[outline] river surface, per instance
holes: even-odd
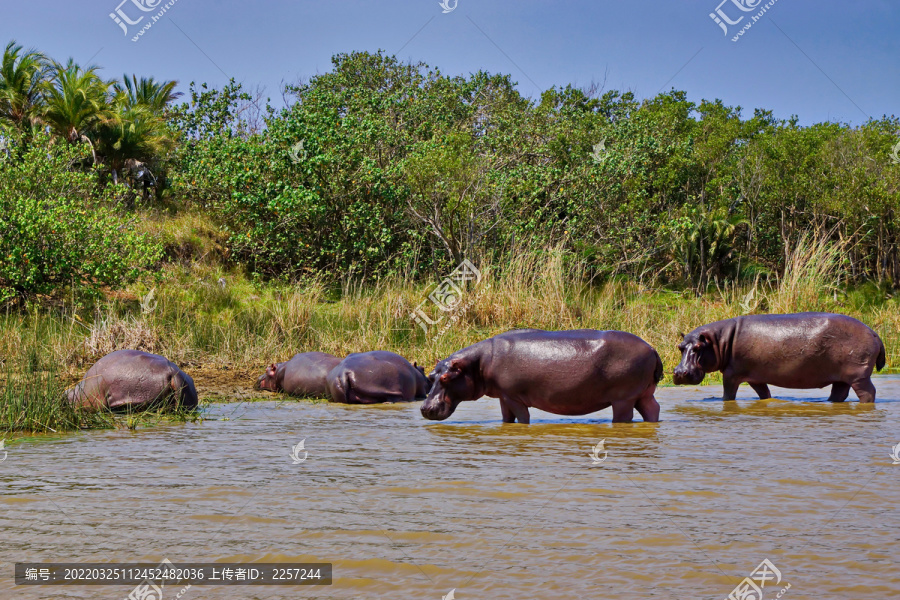
[[[766,586],[764,598],[798,599],[900,599],[900,465],[892,465],[891,447],[900,443],[900,376],[875,377],[879,401],[874,405],[826,403],[827,390],[772,390],[779,400],[760,401],[743,385],[737,403],[722,404],[719,386],[661,388],[656,395],[663,409],[661,424],[610,424],[610,410],[574,419],[532,410],[532,425],[502,425],[496,399],[464,403],[447,422],[426,422],[415,404],[362,407],[288,401],[212,405],[202,423],[74,434],[63,439],[7,445],[8,458],[0,464],[0,598],[125,598],[132,587],[16,587],[11,580],[13,562],[301,562],[333,562],[335,581],[331,587],[192,587],[181,599],[441,599],[453,589],[455,599],[723,599],[765,559],[771,560],[783,578]],[[295,465],[289,454],[303,439],[307,460]],[[591,450],[602,439],[605,447],[595,465]],[[178,589],[166,590],[164,600],[174,599]]]

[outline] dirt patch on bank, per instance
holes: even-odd
[[[253,368],[243,366],[238,368],[231,365],[200,365],[186,364],[180,367],[194,379],[198,394],[201,399],[220,402],[227,401],[257,400],[272,399],[274,395],[268,392],[253,389],[258,376],[263,372],[264,365]]]

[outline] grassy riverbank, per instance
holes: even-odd
[[[0,353],[5,359],[7,376],[0,408],[0,428],[21,429],[23,406],[59,396],[63,388],[76,382],[95,360],[116,349],[135,348],[168,356],[194,377],[202,400],[252,398],[251,384],[266,363],[286,359],[296,352],[316,350],[341,355],[375,349],[391,350],[428,366],[460,348],[508,329],[530,327],[549,329],[593,328],[626,330],[635,333],[659,349],[668,373],[663,384],[671,382],[671,372],[680,357],[676,347],[681,333],[711,321],[750,313],[819,310],[850,314],[874,328],[886,343],[889,366],[900,364],[900,301],[874,286],[846,290],[840,286],[838,249],[809,241],[796,247],[786,274],[747,286],[723,286],[704,295],[658,288],[650,282],[614,281],[592,286],[565,253],[554,249],[522,254],[501,269],[482,263],[482,283],[465,293],[462,304],[471,305],[441,336],[434,338],[448,320],[432,326],[427,336],[410,318],[410,312],[426,298],[431,288],[396,278],[362,288],[347,284],[334,290],[314,281],[300,286],[254,285],[238,271],[228,271],[212,263],[170,264],[152,281],[145,281],[110,296],[90,313],[66,308],[0,315]],[[36,424],[48,418],[62,427],[90,427],[106,423],[70,414],[68,408],[49,402],[39,414],[26,417]],[[444,314],[428,301],[422,307],[432,321]],[[8,374],[26,373],[21,383]],[[448,274],[435,275],[435,284]]]

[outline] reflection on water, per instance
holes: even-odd
[[[744,386],[737,402],[720,402],[721,386],[663,388],[656,394],[663,408],[661,424],[611,424],[609,411],[572,419],[532,410],[532,425],[502,425],[496,399],[463,404],[448,422],[424,421],[416,404],[371,407],[320,405],[298,402],[215,405],[201,424],[171,425],[146,430],[88,432],[56,440],[15,444],[0,467],[0,554],[7,565],[0,580],[0,598],[124,598],[130,590],[121,587],[13,588],[11,562],[190,561],[322,561],[335,563],[334,587],[193,587],[184,599],[371,598],[440,598],[455,587],[457,598],[524,599],[612,598],[723,598],[766,557],[772,561],[792,586],[784,598],[900,598],[897,558],[900,465],[891,465],[890,447],[900,442],[900,377],[877,377],[878,404],[824,403],[828,390],[772,390],[779,400],[760,401]],[[290,449],[303,438],[310,456],[301,464],[292,464]],[[604,438],[608,460],[592,466],[591,448]]]

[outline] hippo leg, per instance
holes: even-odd
[[[613,416],[612,423],[619,423],[624,422],[627,423],[633,421],[635,403],[631,402],[615,402],[612,404],[613,412]]]
[[[874,403],[876,390],[869,377],[851,383],[851,385],[858,398],[861,403]]]
[[[636,409],[642,417],[645,422],[659,422],[660,407],[654,396],[656,385],[648,387],[635,404]]]
[[[828,401],[833,402],[844,402],[849,394],[850,388],[849,384],[842,382],[837,382],[832,384],[831,391]]]
[[[519,423],[526,424],[530,424],[530,414],[527,406],[515,400],[508,398],[500,398],[501,411],[502,417],[504,423],[514,423],[517,419]]]
[[[767,385],[768,384],[755,384],[751,383],[750,385],[752,389],[756,392],[760,399],[768,399],[773,398]]]
[[[723,400],[728,401],[732,401],[736,399],[737,391],[741,382],[732,376],[725,375],[723,378]]]

